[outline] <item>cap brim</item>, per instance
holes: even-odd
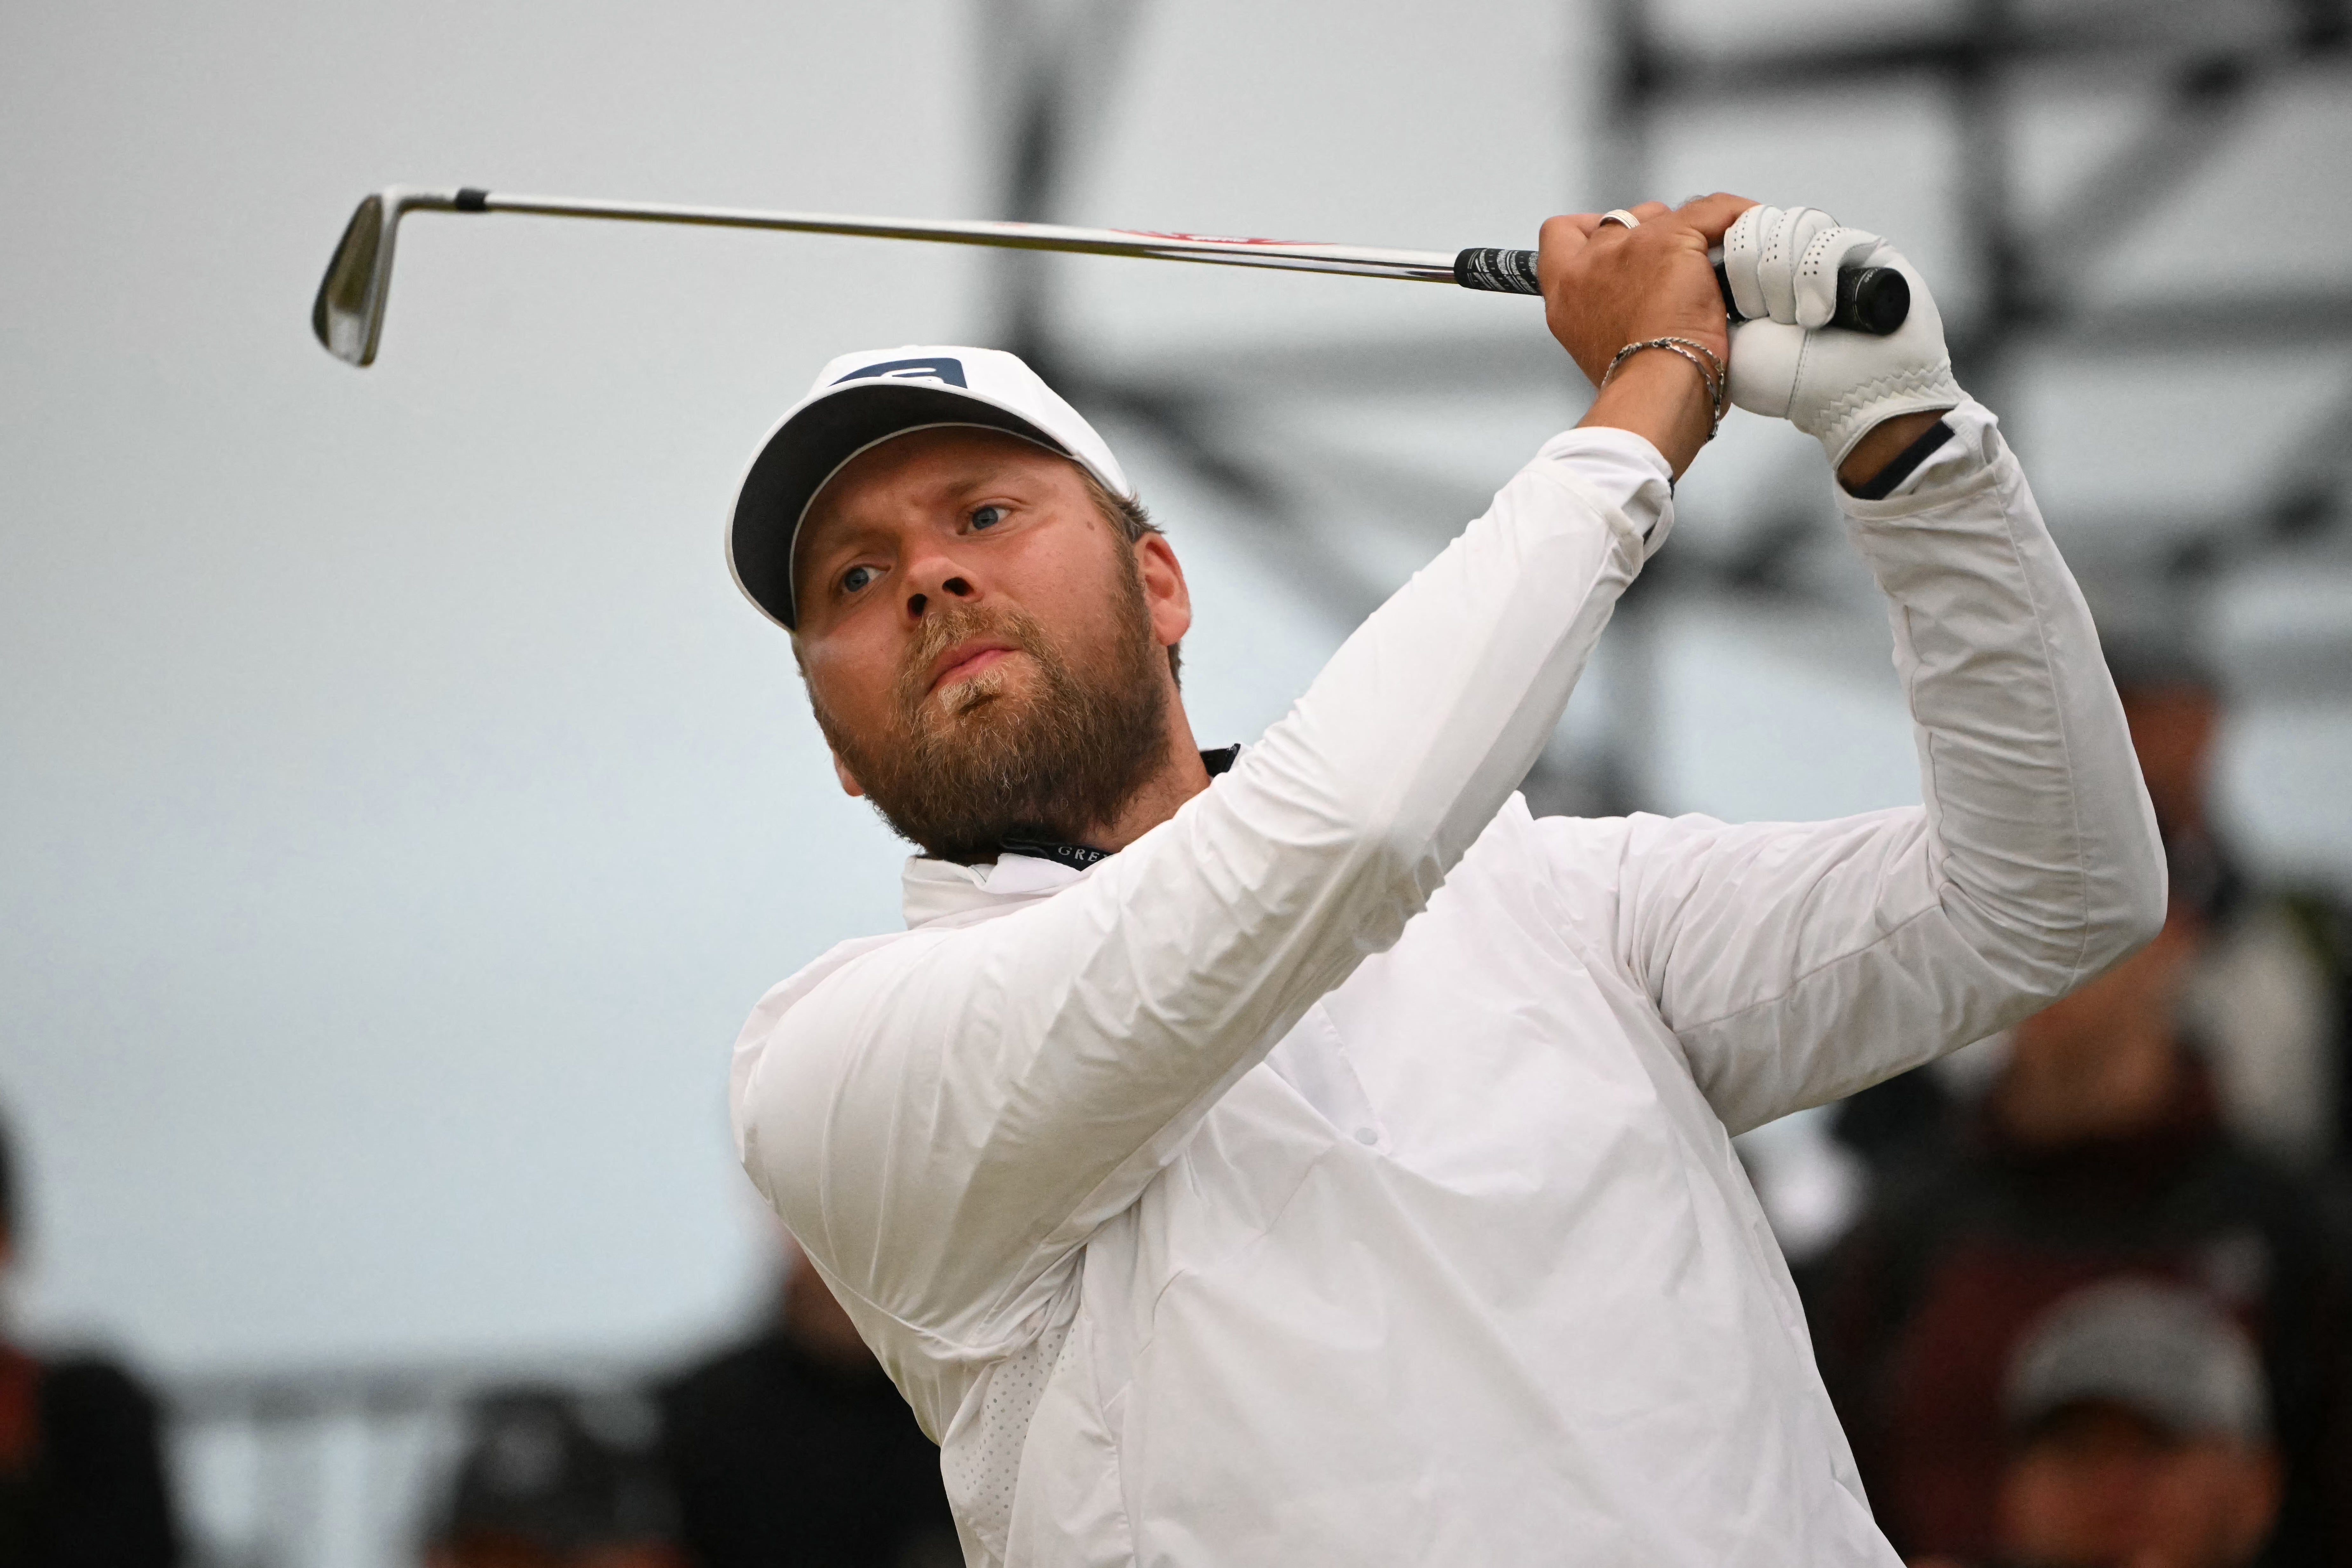
[[[1066,447],[1031,422],[989,401],[939,385],[877,381],[843,386],[806,404],[780,423],[754,458],[739,492],[729,532],[730,566],[740,587],[761,611],[788,630],[796,627],[792,566],[797,531],[809,503],[845,461],[877,442],[915,428],[945,425],[975,426],[1003,430],[1067,456]]]

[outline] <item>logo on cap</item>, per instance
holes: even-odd
[[[932,380],[960,387],[969,387],[961,362],[956,359],[944,357],[932,359],[911,359],[885,362],[859,369],[839,378],[835,384],[856,379],[872,378],[904,380]]]

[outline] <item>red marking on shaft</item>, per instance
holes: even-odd
[[[1318,246],[1327,243],[1256,237],[1202,235],[1164,231],[1132,231],[1119,230],[1115,232],[1141,238],[1164,239],[1227,245],[1263,246]]]

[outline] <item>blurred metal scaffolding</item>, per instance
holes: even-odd
[[[486,1361],[439,1364],[332,1366],[244,1373],[226,1373],[180,1381],[170,1388],[173,1465],[187,1510],[193,1568],[405,1568],[415,1561],[462,1444],[468,1410],[486,1393],[521,1386],[555,1386],[630,1401],[649,1369],[593,1361],[539,1362]]]
[[[2018,0],[1955,0],[1943,26],[1880,41],[1812,38],[1773,53],[1714,56],[1664,41],[1653,21],[1653,0],[1614,0],[1604,119],[1618,147],[1604,199],[1638,197],[1647,131],[1655,119],[1696,100],[1717,105],[1899,82],[1935,93],[1957,123],[1960,166],[1954,183],[1979,283],[1975,309],[1948,324],[1957,374],[1997,402],[2018,353],[2029,343],[2091,355],[2158,341],[2179,353],[2352,341],[2352,274],[2315,290],[2236,289],[2227,295],[2100,305],[2081,286],[2084,270],[2226,149],[2263,91],[2293,71],[2327,70],[2352,85],[2352,8],[2343,0],[2173,0],[2168,4],[2024,4]],[[2021,210],[2013,127],[2025,72],[2057,69],[2074,80],[2144,86],[2153,108],[2135,135],[2078,184],[2052,219],[2034,224]],[[2211,521],[2210,535],[2293,540],[2337,524],[2344,511],[2346,465],[2338,449],[2322,472],[2292,471],[2245,513]],[[2352,423],[2352,399],[2315,419],[2323,438]]]
[[[2175,0],[2164,5],[2095,0],[1960,0],[1874,37],[1843,13],[1769,49],[1709,47],[1669,34],[1655,0],[1610,0],[1590,191],[1592,207],[1651,196],[1654,128],[1696,104],[1773,106],[1813,95],[1898,86],[1939,103],[1959,163],[1949,184],[1975,288],[1953,290],[1946,313],[1958,374],[2005,411],[2023,352],[2072,356],[2092,367],[2122,354],[2352,345],[2352,276],[2313,289],[2248,287],[2161,300],[2102,300],[2085,283],[2093,264],[2230,146],[2264,92],[2293,73],[2326,72],[2352,86],[2352,27],[2345,0]],[[1363,458],[1289,437],[1278,455],[1250,437],[1255,411],[1276,398],[1517,386],[1558,389],[1580,379],[1559,355],[1525,331],[1483,339],[1360,341],[1258,356],[1218,351],[1144,372],[1103,362],[1062,328],[1046,257],[1014,252],[1003,257],[996,334],[1086,405],[1139,426],[1171,458],[1258,523],[1252,542],[1285,576],[1348,622],[1376,605],[1386,591],[1312,514],[1317,487],[1424,531],[1432,547],[1485,499],[1432,474],[1363,471]],[[1819,574],[1836,530],[1824,479],[1807,491],[1776,486],[1752,498],[1749,516],[1708,546],[1678,540],[1627,595],[1606,644],[1611,706],[1597,746],[1553,748],[1528,780],[1529,795],[1549,809],[1612,811],[1657,803],[1643,738],[1651,721],[1650,628],[1666,602],[1724,592],[1813,615],[1841,596]],[[1041,221],[1069,217],[1056,204],[1108,107],[1120,49],[1134,32],[1138,0],[997,0],[998,37],[1015,52],[1002,188],[1005,216]],[[2309,434],[2260,490],[2219,515],[2167,518],[2123,559],[2096,564],[2129,584],[2119,596],[2160,601],[2175,627],[2224,571],[2268,555],[2340,545],[2352,460],[2352,392],[2332,407],[2280,411]],[[2032,96],[2087,82],[2139,92],[2150,105],[2144,124],[2043,221],[2029,219],[2018,193],[2015,121]],[[2063,538],[2084,519],[2053,519]]]

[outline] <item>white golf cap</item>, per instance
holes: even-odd
[[[761,611],[787,630],[797,625],[792,569],[794,541],[809,503],[844,465],[872,446],[913,430],[945,426],[980,426],[1016,435],[1078,462],[1112,493],[1129,498],[1133,489],[1099,434],[1017,356],[1002,351],[954,345],[908,345],[840,355],[824,366],[809,394],[781,418],[764,438],[740,487],[729,530],[729,563],[738,585]]]
[[[2243,1331],[2201,1293],[2179,1285],[2129,1278],[2094,1285],[2063,1299],[2039,1319],[2012,1355],[2003,1396],[2011,1426],[2025,1431],[2068,1405],[2096,1400],[2131,1408],[2181,1436],[2221,1436],[2246,1442],[2262,1442],[2269,1434],[2266,1386],[2258,1351]]]

